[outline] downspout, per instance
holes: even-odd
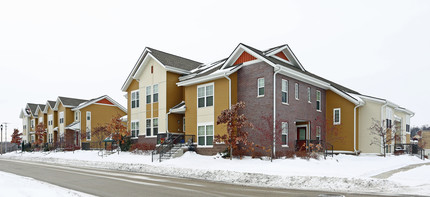
[[[364,104],[360,103],[354,107],[354,152],[357,156],[357,150],[356,146],[357,147],[356,143],[357,135],[357,117],[356,112],[357,108],[363,106],[363,105]]]
[[[381,106],[381,121],[380,119],[381,123],[381,129],[384,125],[382,124],[384,124],[383,119],[383,108],[386,108],[387,104],[388,106],[388,101],[385,101],[385,104]],[[386,147],[381,147],[381,153],[384,154],[385,154],[384,150],[385,148]],[[381,137],[381,146],[383,143],[383,137]],[[385,135],[384,137],[386,137]]]
[[[281,67],[278,67],[278,70],[275,71],[273,77],[273,148],[272,159],[277,156],[275,154],[276,146],[276,74],[280,72],[281,71]]]
[[[166,126],[166,128],[167,140],[169,138],[168,123],[168,117],[170,113],[171,115],[171,111],[169,109],[169,111],[166,115],[166,124],[165,122]]]
[[[231,109],[231,80],[227,75],[227,73],[224,73],[224,76],[227,80],[228,78],[229,84],[229,109]]]

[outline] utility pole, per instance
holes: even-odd
[[[9,123],[4,123],[5,125],[5,153],[7,153],[7,124]]]

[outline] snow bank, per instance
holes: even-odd
[[[372,155],[355,156],[345,155],[337,155],[326,160],[304,160],[299,158],[291,159],[278,159],[273,162],[247,157],[241,160],[237,159],[230,160],[224,159],[219,156],[204,156],[191,152],[187,152],[181,157],[161,162],[151,162],[151,155],[137,155],[127,152],[102,157],[98,156],[98,151],[76,151],[74,152],[54,152],[47,154],[38,152],[34,153],[7,153],[3,158],[27,160],[48,163],[55,163],[73,166],[93,167],[107,169],[152,173],[200,179],[246,185],[283,188],[296,189],[309,189],[344,192],[367,192],[417,194],[411,189],[412,185],[406,182],[396,182],[391,179],[387,180],[375,179],[370,177],[378,174],[412,164],[426,163],[414,156],[389,156],[385,158]],[[430,188],[426,194],[430,196]]]
[[[27,196],[54,197],[89,197],[93,195],[91,195],[71,190],[60,187],[36,180],[28,177],[24,177],[0,171],[0,178],[1,192],[2,196],[27,197]],[[22,186],[25,185],[25,187]]]

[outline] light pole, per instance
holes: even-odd
[[[3,135],[2,137],[3,124],[1,124],[0,128],[1,126],[0,135],[0,141],[2,145],[2,141],[3,137],[2,139]],[[2,147],[0,144],[0,155],[2,155]]]
[[[5,153],[7,153],[7,123],[3,123],[5,124]]]

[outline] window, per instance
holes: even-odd
[[[39,120],[38,122],[40,123],[43,123],[43,117],[39,117],[38,121]]]
[[[147,119],[146,122],[146,136],[151,136],[151,119]]]
[[[211,85],[207,85],[199,86],[198,89],[198,108],[205,107],[213,106],[213,99],[214,95],[213,88],[213,84],[209,84]]]
[[[282,103],[288,104],[288,81],[283,79],[282,80]]]
[[[154,118],[153,121],[153,134],[155,137],[158,133],[158,118]]]
[[[321,140],[321,127],[320,126],[316,126],[316,140],[319,140],[317,141]]]
[[[149,104],[151,103],[151,86],[147,86],[146,89],[146,103]]]
[[[48,115],[48,126],[52,126],[53,124],[53,115]]]
[[[88,111],[86,113],[86,119],[87,121],[91,121],[91,113],[92,112]]]
[[[308,103],[311,103],[311,89],[309,86],[307,89],[308,101]]]
[[[135,91],[131,92],[131,108],[138,108],[139,106],[139,91]]]
[[[131,124],[131,134],[132,136],[130,137],[138,137],[139,135],[139,121],[132,121]]]
[[[34,128],[35,126],[35,122],[33,118],[31,121],[31,128]]]
[[[295,83],[295,99],[298,100],[299,100],[299,84],[297,83]]]
[[[64,122],[64,112],[60,112],[59,119],[60,117],[59,122],[61,124],[65,123]]]
[[[185,117],[183,117],[183,132],[185,132],[185,127],[186,129],[185,124]]]
[[[316,93],[316,107],[317,111],[321,111],[321,92],[317,90]]]
[[[386,115],[387,119],[386,122],[387,128],[391,128],[392,126],[392,110],[389,108],[387,108],[386,111]]]
[[[264,96],[265,92],[265,89],[264,78],[258,78],[258,96],[261,97],[259,96]]]
[[[86,137],[87,141],[90,141],[91,139],[91,130],[88,126],[86,129]]]
[[[80,113],[79,111],[75,111],[75,121],[79,121],[80,117],[79,119]]]
[[[201,146],[212,146],[213,144],[213,140],[214,134],[213,129],[213,125],[200,125],[202,126],[198,126],[198,145]]]
[[[340,125],[341,121],[341,109],[339,108],[335,108],[333,112],[333,119],[334,123],[332,124],[336,125]]]
[[[406,124],[406,132],[409,133],[410,133],[410,125],[408,124]]]
[[[282,145],[284,145],[288,146],[288,123],[286,122],[282,122]]]
[[[156,85],[153,85],[153,100],[154,104],[156,102],[158,102],[158,84],[154,84]]]

